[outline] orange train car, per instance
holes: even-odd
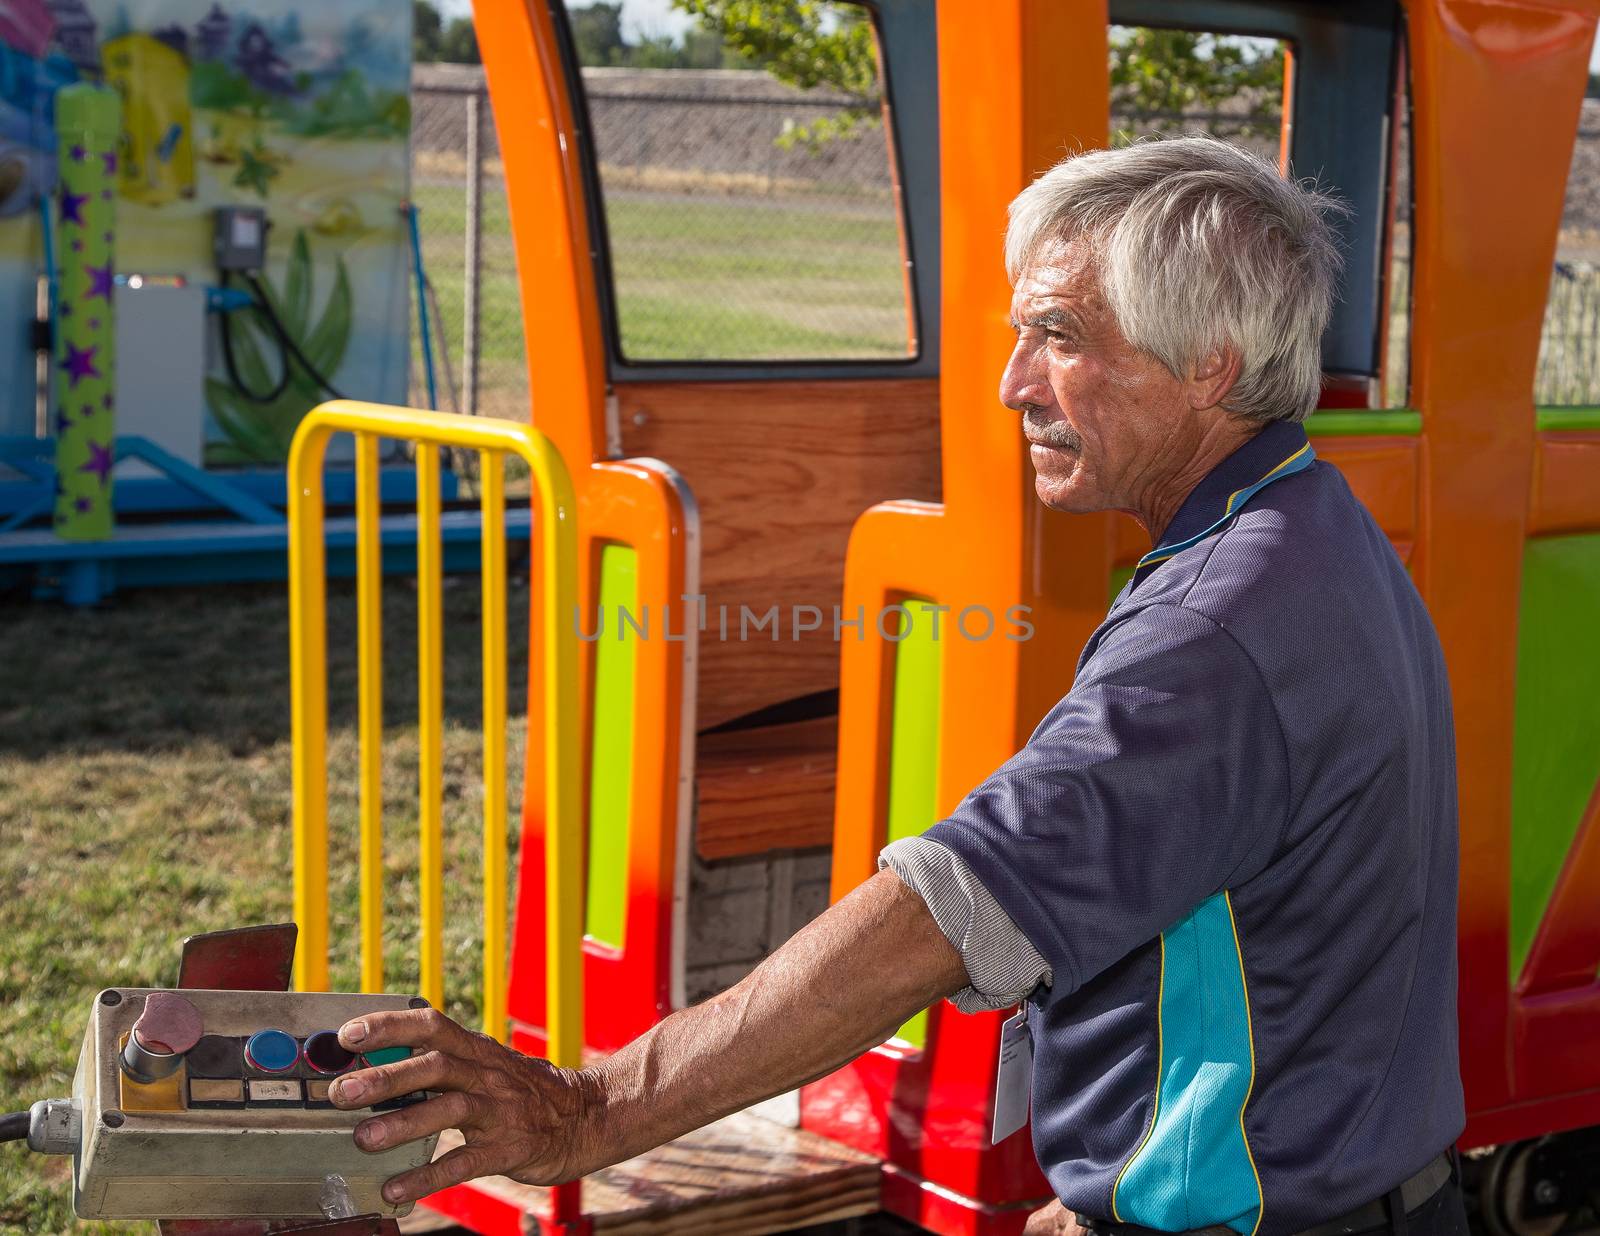
[[[1328,397],[1307,428],[1393,540],[1435,617],[1455,686],[1461,796],[1460,1021],[1469,1121],[1462,1147],[1499,1147],[1476,1161],[1483,1221],[1496,1233],[1543,1233],[1595,1186],[1600,1097],[1600,410],[1535,406],[1535,370],[1599,3],[1576,0],[867,0],[876,45],[907,309],[904,349],[839,359],[643,359],[625,336],[632,302],[616,257],[602,156],[568,18],[560,0],[477,0],[476,17],[511,201],[534,424],[553,440],[572,474],[578,511],[580,611],[646,613],[664,628],[584,643],[581,685],[589,834],[584,1037],[592,1051],[612,1050],[685,1001],[689,918],[722,861],[831,845],[834,898],[866,879],[885,840],[928,826],[1014,751],[1069,685],[1075,656],[1145,544],[1123,517],[1054,515],[1035,501],[1023,440],[994,393],[1012,343],[999,245],[1009,199],[1065,151],[1105,144],[1109,134],[1108,32],[1113,23],[1279,39],[1291,57],[1280,146],[1288,171],[1316,176],[1346,200],[1347,285],[1325,343]],[[761,1152],[717,1175],[715,1136],[684,1143],[700,1175],[673,1176],[670,1154],[613,1169],[577,1198],[491,1181],[446,1191],[429,1204],[482,1232],[623,1227],[768,1231],[882,1207],[938,1233],[1012,1233],[1049,1193],[1024,1138],[988,1144],[1000,1015],[965,1016],[941,1005],[841,1072],[804,1089],[782,1123],[739,1135]],[[535,1053],[546,1043],[538,716],[531,714],[524,855],[507,1005],[512,1042]],[[870,615],[928,605],[1028,613],[1033,639],[905,638]],[[716,617],[777,606],[783,638],[731,638]],[[1409,227],[1409,264],[1392,261],[1401,227]],[[1391,338],[1390,321],[1409,302],[1409,330]]]

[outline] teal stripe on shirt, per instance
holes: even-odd
[[[1222,1224],[1248,1236],[1257,1228],[1263,1199],[1240,1119],[1253,1083],[1253,1058],[1247,994],[1231,909],[1226,892],[1208,899],[1162,936],[1160,1063],[1153,1127],[1118,1179],[1113,1190],[1113,1210],[1118,1220],[1170,1232]]]

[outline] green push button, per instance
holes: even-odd
[[[394,1063],[408,1058],[411,1054],[411,1048],[404,1046],[395,1046],[368,1051],[362,1054],[367,1066],[375,1067]]]

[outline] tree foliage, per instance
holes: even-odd
[[[700,26],[752,67],[761,68],[782,82],[803,90],[826,88],[845,96],[848,102],[835,114],[804,125],[792,125],[779,140],[785,145],[802,144],[814,148],[829,140],[852,136],[862,125],[876,123],[880,116],[879,79],[874,32],[864,9],[827,0],[671,0],[675,9],[698,18]]]
[[[752,67],[724,45],[719,37],[706,29],[692,28],[679,40],[663,34],[643,34],[634,43],[628,42],[622,23],[622,4],[612,0],[598,0],[591,4],[569,7],[567,13],[579,64],[588,67],[626,67],[646,69],[708,69]]]
[[[1281,44],[1221,37],[1203,32],[1120,27],[1110,44],[1113,110],[1140,115],[1157,129],[1172,130],[1192,126],[1219,127],[1208,118],[1220,109],[1239,110],[1239,121],[1228,121],[1233,132],[1256,132],[1269,128],[1283,107],[1284,56]],[[692,15],[749,63],[800,89],[826,87],[856,99],[837,116],[809,125],[799,138],[811,144],[846,134],[877,116],[878,69],[871,25],[858,6],[824,0],[672,0],[675,8]]]
[[[1255,132],[1274,127],[1283,105],[1284,59],[1282,44],[1260,40],[1239,40],[1196,31],[1123,26],[1112,37],[1110,67],[1113,119],[1137,116],[1158,130],[1173,131],[1198,125],[1215,129],[1214,115],[1225,108],[1236,131]],[[1126,141],[1129,134],[1124,130],[1117,135]]]
[[[430,0],[413,0],[413,61],[420,63],[440,61],[473,64],[481,63],[472,20],[468,17],[458,17],[445,24],[439,11]]]
[[[880,119],[880,77],[873,29],[865,8],[838,0],[671,0],[674,8],[698,21],[681,41],[649,35],[630,45],[625,38],[620,0],[598,0],[567,9],[580,62],[585,65],[672,68],[742,67],[762,70],[800,90],[823,89],[846,100],[837,112],[807,124],[789,126],[779,143],[817,148],[827,141],[851,136]],[[1284,60],[1282,45],[1268,40],[1230,38],[1197,31],[1118,27],[1109,44],[1113,118],[1138,120],[1141,128],[1168,131],[1202,126],[1240,136],[1274,128],[1283,106]],[[1114,133],[1114,140],[1131,140],[1131,129]]]
[[[601,2],[582,6],[568,7],[569,24],[580,65],[587,66],[607,66],[619,64],[626,46],[622,29],[622,4],[618,2]]]
[[[429,0],[413,0],[413,60],[419,62],[430,62],[436,60],[443,31],[441,14]]]

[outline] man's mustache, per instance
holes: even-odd
[[[1025,436],[1032,442],[1054,448],[1082,451],[1082,439],[1066,420],[1049,420],[1043,409],[1036,405],[1026,405],[1023,410]]]

